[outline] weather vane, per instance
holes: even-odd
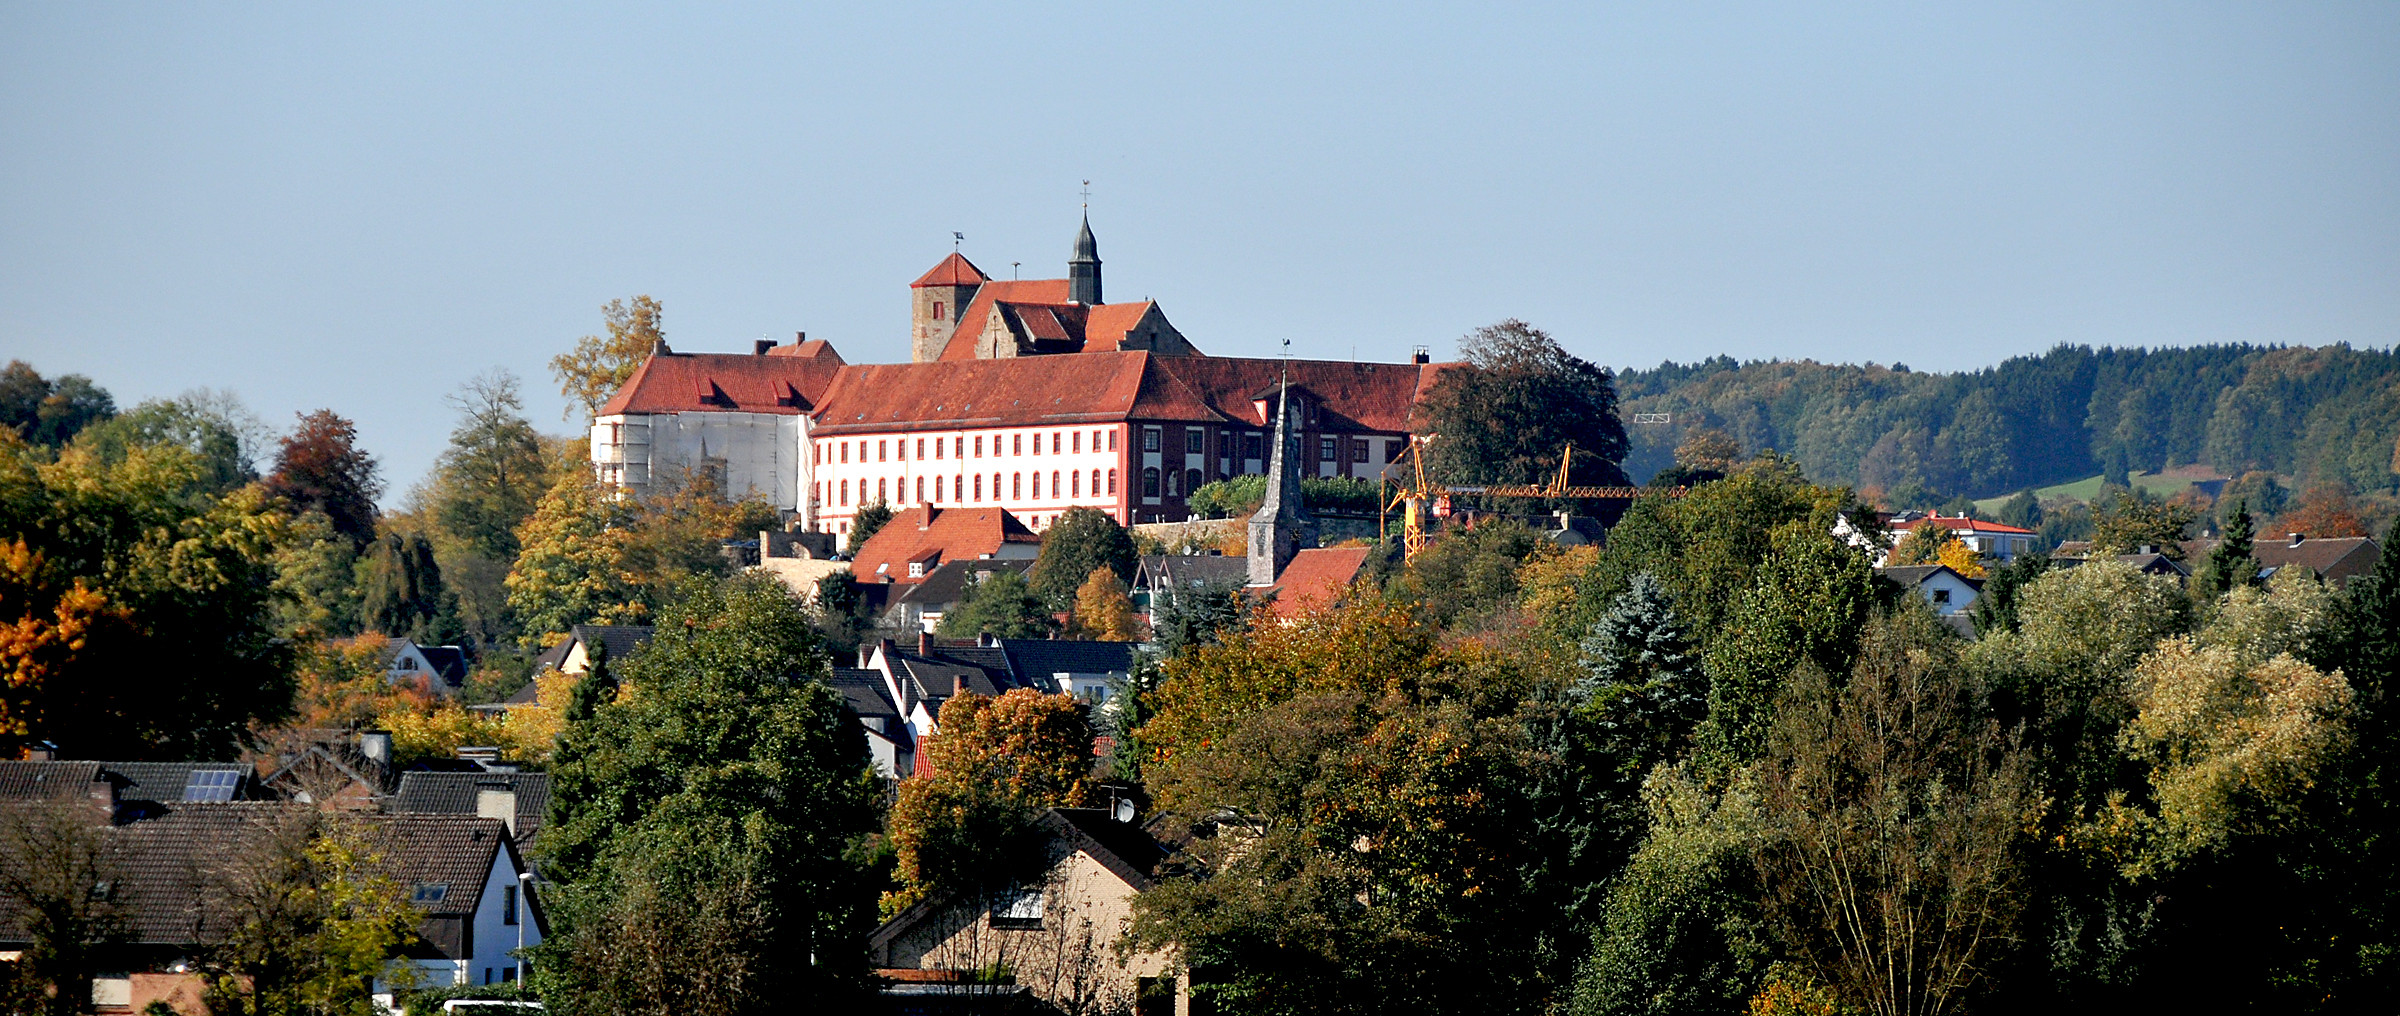
[[[953,231],[954,243],[954,253],[956,253],[963,242],[963,232]]]

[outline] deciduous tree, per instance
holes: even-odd
[[[1122,582],[1131,582],[1136,555],[1130,535],[1106,513],[1089,507],[1074,507],[1060,514],[1044,533],[1041,553],[1027,577],[1034,595],[1051,611],[1072,610],[1076,590],[1095,568],[1107,568]]]
[[[587,419],[596,416],[599,408],[608,401],[663,339],[660,321],[664,311],[660,302],[645,294],[630,298],[613,300],[603,307],[606,337],[589,335],[578,340],[574,349],[551,359],[550,368],[571,405],[582,408]]]
[[[1011,570],[995,570],[974,581],[962,598],[943,615],[937,629],[943,637],[963,638],[985,635],[1002,638],[1033,638],[1047,634],[1055,625],[1051,612],[1033,592],[1020,574]]]
[[[267,492],[289,500],[297,513],[313,509],[322,513],[357,547],[375,538],[376,500],[383,488],[375,460],[356,444],[356,425],[327,408],[299,415],[299,426],[292,434],[282,438],[274,469],[266,478]]]
[[[536,432],[524,416],[516,377],[503,369],[475,377],[447,399],[461,416],[447,448],[438,461],[432,491],[433,514],[440,525],[474,553],[499,563],[513,560],[520,546],[514,529],[531,515],[541,494],[550,487],[551,475]]]
[[[1609,371],[1572,355],[1546,332],[1513,318],[1473,331],[1459,341],[1467,365],[1444,370],[1426,396],[1421,432],[1440,435],[1427,449],[1429,470],[1443,479],[1463,483],[1542,483],[1556,476],[1564,449],[1571,443],[1576,452],[1569,479],[1580,485],[1621,485],[1628,482],[1619,466],[1628,448]]]
[[[1073,633],[1087,640],[1130,641],[1141,639],[1142,633],[1127,587],[1109,568],[1094,568],[1077,592],[1075,601]]]
[[[968,692],[945,700],[937,718],[938,735],[927,740],[913,776],[901,782],[889,821],[901,887],[884,898],[887,915],[933,897],[980,900],[1021,887],[1036,876],[1044,855],[1042,834],[1035,822],[1042,808],[1088,806],[1093,765],[1093,732],[1081,702],[1018,687],[993,698]]]

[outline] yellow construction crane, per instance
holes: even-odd
[[[1661,492],[1632,486],[1605,487],[1568,485],[1574,447],[1570,442],[1563,451],[1558,471],[1549,484],[1435,485],[1427,480],[1422,451],[1439,435],[1412,435],[1409,448],[1403,454],[1410,457],[1414,483],[1399,483],[1386,476],[1383,481],[1393,492],[1385,499],[1382,514],[1386,516],[1395,508],[1402,510],[1404,558],[1411,563],[1429,541],[1427,518],[1430,513],[1446,513],[1448,495],[1473,495],[1487,497],[1600,500],[1631,500],[1648,493],[1662,493],[1673,498],[1683,496],[1686,488],[1678,487]]]

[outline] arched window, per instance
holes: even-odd
[[[1081,471],[1076,471],[1069,474],[1072,490],[1072,496],[1079,497],[1082,495],[1082,475]]]
[[[983,498],[983,474],[976,474],[973,487],[973,500],[980,502]]]
[[[1155,467],[1145,467],[1142,478],[1143,488],[1143,497],[1159,497],[1159,470]]]
[[[934,479],[934,502],[938,503],[943,500],[944,488],[944,478],[937,476]]]
[[[1108,480],[1107,493],[1112,496],[1117,493],[1117,473],[1116,469],[1109,469],[1107,475]],[[1093,470],[1093,485],[1095,493],[1099,492],[1100,474],[1098,470]]]
[[[1010,499],[1019,500],[1023,498],[1023,473],[1012,473],[1010,484]]]
[[[1050,488],[1054,499],[1061,497],[1062,493],[1060,487],[1060,475],[1057,471],[1053,471],[1050,478]]]
[[[924,477],[920,476],[916,478],[916,493],[915,500],[920,503],[925,501],[925,481]]]
[[[844,505],[849,505],[849,480],[842,480],[839,488],[840,494],[839,504]]]
[[[953,475],[951,489],[951,502],[956,503],[966,500],[967,489],[964,474]]]
[[[877,481],[877,498],[878,502],[888,503],[888,480],[880,477]]]
[[[1185,490],[1187,494],[1198,487],[1204,482],[1202,472],[1197,469],[1188,469],[1186,473]]]

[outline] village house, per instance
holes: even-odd
[[[2031,552],[2037,534],[2024,528],[1973,518],[1963,512],[1957,516],[1945,516],[1940,512],[1924,513],[1905,511],[1892,515],[1886,525],[1886,535],[1893,544],[1919,525],[1928,522],[1947,530],[1963,544],[1980,556],[2010,563],[2020,554]]]
[[[1380,477],[1405,448],[1415,407],[1440,369],[1420,353],[1409,363],[1249,359],[1202,356],[1151,303],[1107,304],[1100,301],[1099,262],[1086,226],[1067,279],[996,282],[955,252],[912,285],[912,363],[851,366],[821,340],[785,347],[762,341],[750,354],[679,354],[661,344],[598,414],[591,434],[591,458],[598,478],[638,494],[704,472],[733,495],[756,495],[794,512],[802,530],[842,534],[865,505],[999,508],[1038,533],[1069,507],[1095,507],[1123,524],[1184,518],[1190,490],[1211,480],[1264,472],[1266,433],[1281,379],[1289,377],[1296,453],[1306,475]]]
[[[127,940],[111,947],[92,989],[93,1010],[102,1013],[140,1013],[156,1003],[191,1016],[205,1014],[203,970],[210,954],[245,917],[243,887],[278,876],[277,852],[298,849],[294,831],[311,828],[317,805],[241,798],[254,790],[229,765],[0,761],[0,807],[10,821],[71,836],[72,823],[85,823],[107,843],[105,870],[83,891],[91,901],[105,901],[128,928]],[[504,821],[467,814],[384,814],[336,809],[329,813],[358,834],[376,859],[375,872],[398,883],[421,916],[414,938],[392,962],[418,985],[497,983],[518,978],[517,948],[540,944],[546,931],[528,871]],[[0,892],[0,955],[33,947],[28,900]],[[17,844],[33,855],[7,854],[0,862],[21,870],[47,863],[39,834],[24,833]],[[172,770],[182,771],[182,787],[170,788]]]
[[[1049,835],[1046,869],[1037,881],[987,899],[936,898],[922,902],[886,921],[869,939],[871,961],[892,985],[885,993],[896,1002],[926,1005],[1024,993],[1068,1012],[1111,1011],[1157,1016],[1189,1013],[1188,987],[1163,950],[1119,954],[1114,946],[1131,924],[1133,897],[1151,886],[1169,852],[1133,820],[1137,812],[1128,801],[1113,809],[1049,809],[1039,820]],[[983,973],[1005,970],[1006,981],[995,984]]]
[[[394,684],[419,683],[427,692],[454,697],[463,691],[469,668],[465,650],[456,646],[425,646],[404,638],[390,640],[385,649],[385,671],[387,681]]]

